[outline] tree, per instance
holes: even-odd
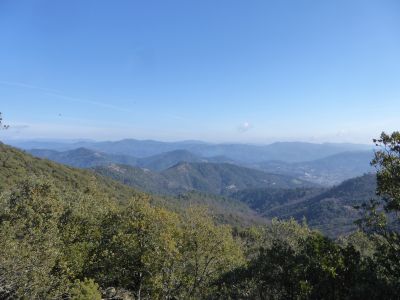
[[[342,247],[329,239],[316,232],[299,238],[303,241],[300,245],[296,246],[286,239],[276,239],[268,246],[260,248],[259,255],[251,259],[246,266],[238,268],[222,276],[218,282],[220,294],[218,296],[223,299],[255,299],[259,300],[266,299],[377,299],[381,298],[392,299],[395,294],[377,279],[375,264],[369,259],[362,258],[359,252],[351,245]]]
[[[375,152],[375,156],[371,164],[377,168],[377,194],[382,197],[385,202],[385,207],[386,211],[391,212],[391,211],[398,212],[400,211],[400,132],[396,131],[389,135],[384,132],[381,135],[379,139],[374,139],[373,141],[380,150]]]
[[[142,196],[129,200],[126,205],[121,205],[111,212],[104,218],[100,228],[100,239],[99,244],[94,254],[95,259],[88,268],[88,275],[94,278],[104,286],[114,286],[131,290],[135,295],[137,299],[160,298],[169,292],[168,281],[172,269],[172,265],[178,255],[177,242],[179,238],[179,219],[177,215],[162,208],[151,206],[148,197]]]
[[[364,212],[365,216],[358,221],[362,228],[370,237],[375,243],[376,252],[373,255],[373,261],[375,265],[377,277],[377,281],[387,294],[387,298],[394,297],[400,293],[400,235],[398,230],[398,226],[400,209],[400,132],[396,131],[390,134],[382,132],[380,138],[372,140],[379,149],[375,152],[375,156],[371,163],[377,170],[377,187],[376,194],[381,197],[377,200],[373,200],[363,205]]]
[[[221,275],[234,269],[244,264],[244,259],[241,247],[237,241],[233,238],[230,226],[222,225],[216,225],[206,208],[197,206],[193,206],[188,208],[184,214],[184,218],[182,223],[183,229],[183,238],[181,243],[182,255],[181,260],[179,264],[182,271],[182,276],[180,284],[184,286],[183,299],[191,299],[213,293],[212,287],[212,282],[218,279]]]
[[[0,203],[0,242],[4,246],[0,248],[0,276],[1,298],[14,297],[20,299],[47,299],[53,297],[59,297],[66,289],[67,283],[64,276],[60,270],[58,263],[61,257],[61,242],[58,225],[62,210],[62,203],[59,196],[50,183],[44,180],[23,181],[14,191],[2,195]]]

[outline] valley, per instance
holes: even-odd
[[[374,197],[375,184],[374,171],[369,164],[373,154],[371,150],[360,150],[361,146],[341,144],[316,145],[303,143],[297,151],[297,157],[319,157],[315,160],[298,162],[270,160],[254,162],[255,158],[238,161],[233,158],[238,156],[238,146],[212,146],[205,143],[166,143],[151,141],[104,142],[92,144],[90,148],[97,148],[97,150],[82,147],[63,151],[48,149],[27,149],[30,154],[74,167],[86,169],[102,177],[108,178],[137,190],[172,199],[196,195],[197,203],[210,204],[209,199],[225,199],[218,203],[211,201],[222,216],[225,209],[240,215],[244,207],[246,212],[241,218],[242,222],[267,222],[273,218],[286,219],[293,218],[298,221],[305,219],[310,226],[330,236],[336,236],[356,229],[354,222],[361,215],[354,207]],[[267,154],[276,159],[278,153],[271,150],[279,146],[281,159],[292,150],[293,143],[280,143],[265,148],[265,152],[260,155],[258,159],[265,159]],[[221,154],[218,156],[202,157],[198,154]],[[327,155],[323,157],[315,152],[315,148]],[[146,157],[136,157],[146,153],[154,154]],[[111,152],[103,152],[98,149],[106,150]],[[66,144],[64,148],[73,146]],[[350,194],[348,186],[352,186]],[[174,149],[180,146],[184,149]]]

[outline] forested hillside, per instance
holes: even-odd
[[[352,207],[373,198],[375,187],[374,175],[370,174],[356,179],[352,179],[330,189],[313,186],[305,181],[298,180],[286,175],[267,174],[262,172],[229,164],[216,164],[204,162],[194,163],[180,163],[164,171],[156,172],[143,168],[111,163],[109,158],[123,157],[125,156],[102,154],[92,150],[79,149],[65,152],[56,152],[58,160],[63,157],[72,159],[63,163],[79,162],[79,166],[87,161],[87,165],[98,164],[93,170],[99,174],[113,179],[142,191],[163,195],[178,195],[193,191],[203,192],[207,195],[199,198],[203,204],[212,204],[220,219],[232,224],[252,224],[255,219],[257,223],[263,218],[269,219],[276,217],[285,219],[294,218],[300,222],[305,217],[310,227],[316,228],[331,236],[336,236],[351,231],[355,229],[354,221],[361,215]],[[323,168],[348,169],[355,167],[351,164],[345,167],[349,157],[361,162],[370,156],[369,152],[355,153],[338,154],[332,157],[333,162],[329,162],[328,158],[315,162],[308,163],[311,168],[325,174]],[[166,159],[165,166],[184,157],[194,160],[202,160],[186,151],[175,151],[148,158],[139,159],[134,163],[158,166],[162,165],[162,159]],[[230,200],[224,202],[226,213],[220,203],[208,201],[213,198],[218,199],[218,195],[226,195]],[[168,202],[178,207],[182,205],[172,197]],[[234,199],[244,202],[244,206],[240,210]],[[296,163],[304,167],[306,163]]]
[[[167,194],[177,194],[193,190],[218,195],[228,195],[236,191],[247,188],[264,187],[275,188],[292,188],[304,186],[312,186],[313,184],[288,176],[282,175],[270,174],[260,171],[229,164],[205,163],[181,163],[161,172],[153,172],[149,170],[130,166],[113,164],[106,166],[94,167],[95,172],[114,179],[129,185],[149,192]]]
[[[311,187],[275,190],[254,190],[254,202],[249,191],[236,194],[243,204],[228,198],[212,197],[203,194],[193,193],[152,202],[152,197],[88,171],[74,169],[45,160],[38,159],[20,151],[2,144],[0,150],[1,167],[0,172],[1,187],[0,206],[0,242],[7,247],[0,248],[0,295],[2,299],[203,299],[397,299],[399,283],[398,234],[386,228],[380,216],[375,223],[374,214],[367,213],[363,230],[342,237],[336,242],[293,220],[283,221],[274,220],[268,225],[254,225],[242,221],[251,214],[244,202],[269,214],[277,204],[279,208],[294,206],[300,215],[304,209],[310,209],[310,218],[321,209],[326,198],[349,205],[359,203],[375,185],[375,177],[368,175],[314,195],[318,191]],[[390,166],[377,154],[376,164],[382,164],[382,171],[378,172],[378,192],[389,196],[386,201],[388,210],[396,210],[397,182],[392,180]],[[197,205],[207,203],[214,212],[213,217],[208,209]],[[180,209],[174,210],[174,203],[180,203]],[[227,223],[226,215],[235,221]],[[231,223],[236,227],[221,224]],[[226,214],[221,214],[226,207]]]
[[[77,191],[94,190],[105,195],[118,199],[124,199],[136,194],[135,190],[103,177],[89,171],[72,168],[49,161],[36,158],[19,150],[0,143],[0,191],[3,191],[24,179],[32,176],[49,178],[58,188],[67,190],[71,189]]]
[[[49,180],[55,186],[62,191],[71,191],[83,193],[97,193],[102,195],[115,201],[125,201],[130,198],[139,195],[144,195],[143,191],[151,191],[159,194],[163,194],[162,183],[159,178],[149,180],[147,176],[157,176],[157,174],[150,175],[145,171],[139,168],[129,168],[129,180],[137,180],[140,184],[133,184],[120,180],[124,185],[90,170],[82,170],[69,167],[46,160],[37,158],[4,144],[0,144],[0,162],[3,166],[0,170],[0,192],[24,180],[36,178]],[[225,200],[217,196],[202,194],[191,193],[178,197],[166,197],[154,195],[148,195],[150,201],[155,204],[165,206],[172,210],[177,211],[181,210],[181,207],[191,203],[206,205],[220,222],[234,224],[252,224],[265,222],[262,217],[258,217],[248,206],[240,203],[229,203]],[[115,165],[111,165],[110,168],[119,168]],[[228,205],[221,206],[221,201]],[[138,188],[134,190],[131,186]]]
[[[356,230],[354,222],[361,217],[360,211],[354,208],[375,198],[376,182],[375,174],[367,174],[366,175],[345,181],[339,185],[332,188],[307,188],[285,189],[244,189],[233,194],[232,197],[236,199],[244,202],[261,215],[267,218],[272,218],[277,217],[283,219],[288,219],[293,218],[300,222],[305,219],[310,227],[317,229],[330,236],[335,236]]]

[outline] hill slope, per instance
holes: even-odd
[[[59,189],[71,189],[84,191],[90,187],[97,189],[100,192],[108,195],[114,198],[121,199],[138,194],[136,191],[128,187],[89,171],[77,169],[62,165],[51,161],[38,158],[16,149],[0,143],[0,192],[6,190],[25,178],[32,176],[51,178]]]
[[[181,163],[162,172],[165,177],[169,178],[170,186],[175,187],[181,186],[187,189],[191,189],[203,191],[214,194],[228,194],[241,189],[253,187],[274,187],[285,188],[302,186],[307,185],[311,185],[307,182],[303,181],[287,176],[272,174],[268,174],[260,171],[224,163],[220,164],[214,163]]]
[[[350,231],[355,229],[354,221],[360,217],[360,211],[354,208],[355,205],[359,205],[375,197],[376,182],[376,178],[374,174],[366,174],[366,175],[348,180],[339,185],[317,194],[310,193],[291,200],[274,207],[269,207],[261,213],[268,218],[276,217],[283,218],[288,218],[293,217],[300,221],[304,216],[311,227],[319,229],[325,233],[333,236]]]
[[[137,165],[137,166],[155,171],[162,171],[171,167],[181,162],[200,162],[204,160],[202,158],[186,150],[176,150],[167,152],[148,157],[139,159]]]
[[[91,170],[83,170],[70,167],[44,159],[40,159],[18,149],[0,143],[0,194],[11,189],[19,182],[25,179],[33,177],[41,177],[50,179],[59,190],[68,192],[72,191],[77,192],[90,193],[96,195],[100,195],[115,201],[121,201],[144,194],[137,190],[94,172]],[[247,206],[237,202],[236,204],[221,197],[202,194],[190,194],[192,193],[178,197],[167,197],[151,196],[151,201],[155,204],[167,207],[173,210],[179,211],[184,207],[192,203],[208,206],[210,210],[216,217],[218,221],[241,226],[247,224],[261,223],[266,222]],[[147,175],[146,171],[136,168],[131,169],[143,173],[143,176]],[[111,165],[111,168],[116,168],[118,165]],[[158,186],[150,186],[150,189],[154,189]],[[153,181],[158,184],[158,179]],[[145,186],[140,190],[146,190]],[[137,172],[135,176],[129,178],[136,178]]]
[[[224,163],[220,164],[214,163],[180,163],[164,171],[158,173],[143,169],[127,166],[114,164],[107,166],[100,166],[93,169],[98,173],[110,177],[123,183],[150,192],[165,194],[177,194],[192,191],[199,191],[211,194],[220,195],[228,195],[235,191],[247,188],[264,187],[275,188],[291,188],[303,186],[309,186],[313,184],[287,176],[272,174],[268,174],[261,171],[246,168]]]
[[[258,223],[261,219],[252,209],[256,210],[262,216],[268,219],[275,217],[284,218],[294,217],[299,221],[305,216],[310,226],[318,229],[332,236],[354,229],[353,221],[359,217],[359,212],[352,207],[374,197],[376,184],[375,175],[371,174],[348,180],[339,185],[329,189],[323,189],[309,186],[307,182],[297,180],[286,176],[269,174],[259,171],[226,164],[196,163],[181,163],[160,173],[122,165],[113,165],[96,167],[94,173],[89,170],[79,170],[46,160],[36,158],[26,153],[0,143],[0,192],[4,191],[25,178],[33,175],[51,178],[59,189],[82,191],[91,190],[116,200],[122,200],[140,193],[128,186],[138,187],[142,190],[173,194],[185,193],[178,197],[154,197],[156,202],[174,209],[191,202],[210,206],[223,222],[234,224],[250,224],[254,221]],[[223,195],[232,195],[236,200],[214,196],[206,195],[212,193]],[[108,176],[128,185],[122,185],[114,181],[101,176],[104,172],[108,172]],[[187,193],[193,190],[200,191],[204,194],[194,193]],[[241,201],[243,205],[236,202]]]

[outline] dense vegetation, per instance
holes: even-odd
[[[90,173],[35,159],[15,149],[1,145],[0,239],[3,246],[0,250],[0,299],[114,299],[118,297],[128,299],[397,299],[400,292],[400,235],[393,226],[387,226],[385,215],[400,211],[400,133],[384,135],[376,143],[383,148],[372,162],[378,167],[377,186],[378,198],[364,206],[365,214],[359,223],[361,230],[334,241],[293,220],[283,221],[273,220],[270,225],[232,228],[228,225],[218,225],[205,208],[189,205],[178,212],[151,203],[151,197]],[[22,174],[32,175],[24,181]]]
[[[264,217],[278,217],[283,219],[294,218],[298,221],[306,217],[308,225],[321,231],[330,236],[336,236],[357,229],[353,222],[361,217],[360,211],[354,208],[375,197],[376,179],[374,174],[366,174],[366,175],[345,181],[339,185],[321,192],[310,190],[309,194],[297,199],[292,200],[287,196],[288,202],[282,205],[273,207],[263,212]]]
[[[113,164],[106,166],[95,167],[94,170],[100,174],[106,176],[133,187],[141,189],[148,192],[166,194],[177,194],[192,191],[198,191],[211,194],[220,195],[228,195],[236,191],[247,188],[265,187],[282,188],[293,188],[303,186],[309,186],[313,184],[289,176],[270,174],[256,170],[225,163],[188,163],[182,162],[161,172],[152,172],[148,170],[130,166]]]
[[[138,193],[128,187],[88,171],[75,169],[46,160],[39,159],[25,153],[16,149],[0,143],[0,192],[14,185],[27,176],[46,177],[51,178],[56,186],[62,190],[68,188],[83,191],[95,191],[100,194],[108,195],[110,197],[118,199],[125,199]]]
[[[332,237],[352,231],[357,227],[353,223],[361,215],[353,206],[361,204],[374,196],[376,186],[375,175],[369,174],[348,180],[332,188],[310,187],[301,187],[311,185],[303,181],[297,181],[290,175],[323,183],[334,182],[373,169],[369,164],[372,155],[372,151],[345,152],[314,161],[293,163],[275,162],[252,164],[255,168],[268,168],[272,173],[266,174],[245,168],[228,164],[222,164],[221,161],[230,161],[226,157],[202,158],[186,150],[176,150],[142,158],[135,158],[127,155],[109,154],[83,148],[60,152],[49,150],[34,150],[28,151],[36,156],[43,157],[72,166],[83,167],[92,167],[98,173],[140,190],[161,195],[179,195],[183,193],[195,198],[194,202],[213,206],[214,210],[224,220],[231,224],[252,224],[254,219],[258,221],[263,217],[269,219],[275,217],[286,219],[293,217],[300,222],[305,216],[310,227],[318,229]],[[187,203],[187,195],[177,197]],[[218,197],[222,192],[230,200]],[[238,201],[245,203],[242,207],[237,206]],[[182,201],[177,201],[177,207],[182,205]],[[168,203],[172,202],[177,199],[168,199]],[[280,177],[273,173],[286,175]],[[213,161],[220,163],[209,164]],[[201,192],[196,195],[194,191]]]

